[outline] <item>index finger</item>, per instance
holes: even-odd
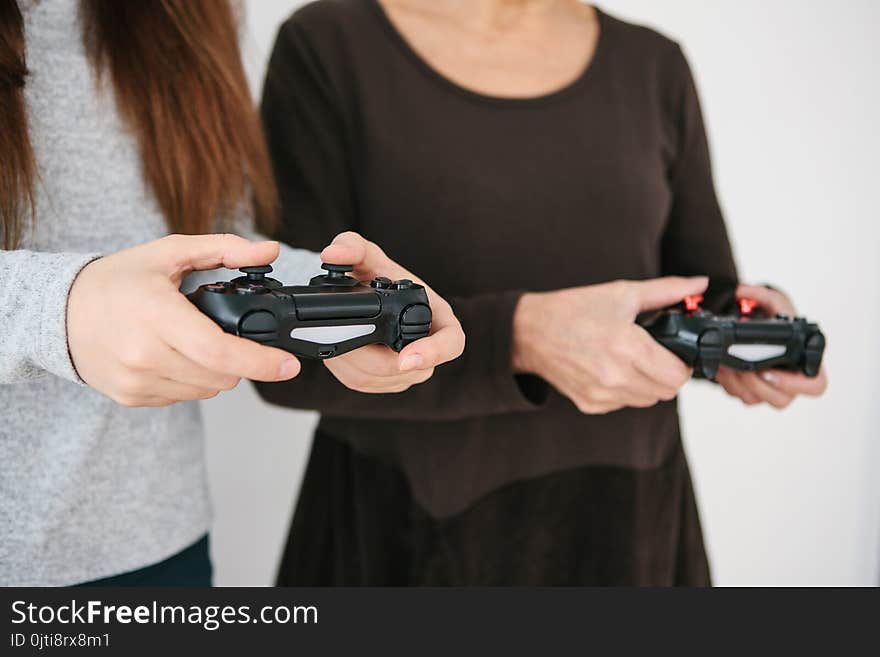
[[[692,376],[692,370],[678,357],[659,343],[646,331],[641,327],[633,325],[638,357],[634,360],[636,367],[642,372],[657,382],[677,390],[683,386]]]
[[[399,357],[399,365],[402,372],[415,369],[429,369],[458,358],[464,351],[466,339],[460,323],[449,304],[427,287],[429,299],[432,310],[432,329],[429,336],[415,341],[402,350]]]
[[[789,394],[800,395],[818,396],[824,393],[827,387],[827,377],[823,368],[816,377],[808,377],[802,373],[782,370],[769,370],[762,373],[762,378],[771,385]]]
[[[191,360],[213,371],[259,381],[278,381],[292,378],[300,372],[299,362],[294,356],[280,349],[263,345],[244,338],[227,334],[211,320],[202,314],[181,294],[179,300],[163,310],[168,314],[159,331],[163,339],[173,348]]]

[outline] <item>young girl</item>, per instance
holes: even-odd
[[[178,292],[184,275],[196,270],[276,263],[277,278],[292,282],[306,280],[319,269],[319,255],[264,242],[230,235],[201,235],[223,229],[254,237],[252,205],[259,230],[271,230],[277,202],[268,159],[239,58],[236,20],[228,2],[209,0],[157,0],[153,2],[116,2],[112,0],[0,0],[0,242],[0,554],[0,585],[66,585],[86,582],[208,585],[211,579],[206,537],[210,518],[198,400],[235,386],[241,377],[273,382],[296,376],[300,364],[290,354],[225,334]],[[429,378],[433,366],[459,355],[464,336],[448,305],[431,292],[436,332],[398,354],[376,347],[346,355],[351,367],[338,375],[343,384],[368,392],[398,391]],[[329,262],[356,264],[355,275],[406,275],[375,246],[354,234],[345,234],[321,255]]]

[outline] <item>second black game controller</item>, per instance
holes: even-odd
[[[308,285],[286,286],[266,275],[272,272],[272,266],[246,267],[240,270],[245,275],[229,281],[203,285],[187,296],[196,306],[229,333],[283,349],[298,356],[316,359],[327,359],[369,344],[384,344],[398,352],[411,342],[430,334],[432,315],[424,287],[408,279],[394,280],[378,276],[367,286],[346,274],[352,271],[352,266],[323,264],[326,274],[313,277]]]
[[[753,299],[735,298],[735,284],[729,281],[712,280],[705,294],[686,298],[683,302],[662,310],[642,314],[636,321],[656,339],[694,369],[694,377],[714,379],[720,366],[742,371],[758,371],[772,368],[799,371],[810,377],[816,376],[820,368],[825,346],[825,339],[817,324],[808,321],[802,317],[771,316]]]

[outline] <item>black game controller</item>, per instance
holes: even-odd
[[[353,270],[351,266],[323,264],[327,274],[313,277],[308,286],[286,286],[265,275],[272,272],[272,266],[248,267],[240,269],[246,275],[226,282],[203,285],[187,296],[197,307],[229,333],[282,349],[299,356],[317,359],[327,359],[369,344],[384,344],[399,352],[407,344],[430,334],[432,315],[424,287],[406,279],[393,281],[383,277],[376,278],[367,287],[345,274]]]
[[[705,294],[685,298],[681,303],[662,310],[641,314],[636,321],[656,339],[694,369],[694,377],[714,379],[720,366],[742,371],[758,371],[773,368],[803,372],[806,376],[813,377],[818,374],[825,346],[825,339],[817,324],[809,322],[802,317],[790,318],[779,314],[772,318],[755,300],[735,297],[736,284],[731,281],[712,279]]]

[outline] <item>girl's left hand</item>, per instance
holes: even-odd
[[[432,312],[432,327],[430,335],[408,345],[398,354],[384,345],[369,345],[322,362],[342,384],[353,390],[370,393],[386,393],[401,392],[416,384],[424,382],[432,376],[435,367],[458,357],[464,351],[465,337],[461,325],[448,302],[438,295],[425,283],[388,257],[380,247],[354,232],[346,232],[337,236],[321,255],[323,262],[334,264],[349,264],[354,266],[353,276],[362,282],[381,275],[394,279],[408,278],[425,286]]]
[[[824,365],[816,377],[808,377],[798,372],[779,370],[767,370],[760,372],[741,372],[722,367],[719,371],[716,379],[729,395],[739,398],[747,405],[767,403],[778,409],[786,408],[798,395],[821,396],[827,388],[827,378]],[[764,287],[741,284],[737,290],[737,297],[755,299],[771,316],[779,314],[795,317],[796,312],[790,300],[781,292]]]

